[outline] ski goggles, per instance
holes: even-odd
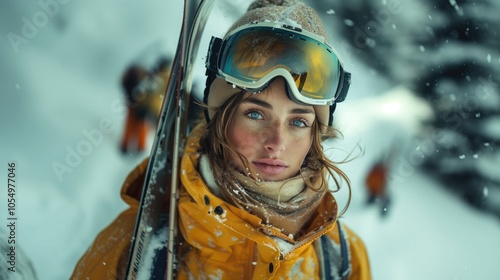
[[[279,23],[264,22],[245,25],[231,32],[223,39],[212,37],[210,44],[206,62],[206,67],[228,82],[248,92],[259,92],[266,88],[275,77],[281,76],[288,82],[287,94],[293,101],[310,105],[331,105],[345,100],[350,83],[351,74],[344,70],[332,47],[320,36],[302,29]]]

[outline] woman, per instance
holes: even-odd
[[[371,279],[365,246],[351,230],[337,222],[337,204],[329,189],[338,189],[340,179],[349,180],[322,152],[321,141],[335,136],[331,118],[336,105],[345,98],[350,77],[343,69],[332,49],[324,41],[324,32],[317,14],[310,8],[299,2],[259,0],[253,3],[246,14],[232,27],[224,39],[212,39],[207,62],[208,74],[205,95],[206,119],[194,128],[188,140],[181,164],[181,186],[178,205],[179,227],[183,239],[178,248],[177,279]],[[104,279],[121,278],[127,256],[145,168],[144,163],[131,173],[122,191],[122,196],[131,206],[100,234],[88,252],[83,256],[74,272],[73,278],[94,277]],[[328,186],[328,174],[332,175],[336,186]]]

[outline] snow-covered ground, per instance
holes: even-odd
[[[0,7],[0,60],[2,64],[0,72],[0,164],[1,200],[0,217],[2,226],[7,224],[7,163],[16,163],[16,243],[31,259],[39,279],[68,279],[77,261],[94,239],[97,233],[113,220],[125,207],[119,196],[120,187],[127,174],[147,153],[122,155],[118,147],[124,123],[124,101],[119,82],[123,70],[134,60],[149,64],[159,56],[172,51],[176,44],[180,22],[180,9],[172,6],[171,1],[81,1],[43,1],[37,2],[2,1]],[[385,83],[352,58],[347,65],[353,73],[353,86],[346,102],[338,106],[336,121],[345,138],[333,144],[335,154],[345,155],[359,144],[365,152],[344,165],[344,169],[352,179],[353,197],[349,210],[343,219],[363,238],[368,248],[374,280],[425,279],[498,279],[500,272],[500,224],[498,219],[470,208],[420,171],[410,157],[422,149],[422,145],[411,137],[418,128],[418,120],[431,116],[423,102],[417,100],[402,87]],[[393,165],[391,187],[393,204],[383,219],[375,206],[365,206],[364,178],[370,166],[395,140],[402,146]],[[2,242],[7,240],[7,225],[0,228]],[[338,194],[341,203],[346,194],[345,189]]]

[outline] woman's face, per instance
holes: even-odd
[[[311,146],[312,140],[312,125],[315,120],[315,112],[312,106],[300,105],[290,100],[286,94],[284,79],[279,77],[275,79],[265,90],[258,94],[250,94],[239,104],[230,125],[229,140],[239,153],[246,157],[251,167],[255,171],[258,178],[267,181],[283,180],[297,175]],[[246,173],[240,160],[234,157],[231,162],[241,173]]]

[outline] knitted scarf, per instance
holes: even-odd
[[[320,176],[314,176],[312,171],[306,168],[302,169],[299,175],[289,179],[281,181],[266,181],[256,180],[241,173],[233,169],[228,175],[228,184],[221,183],[214,180],[208,159],[204,154],[200,160],[200,172],[205,181],[214,194],[225,199],[230,203],[249,212],[261,218],[263,223],[269,226],[273,226],[281,230],[286,235],[296,240],[301,235],[300,231],[307,223],[318,206],[321,202],[322,198],[326,191],[326,187],[321,185]],[[310,180],[315,189],[307,187],[304,180]]]

